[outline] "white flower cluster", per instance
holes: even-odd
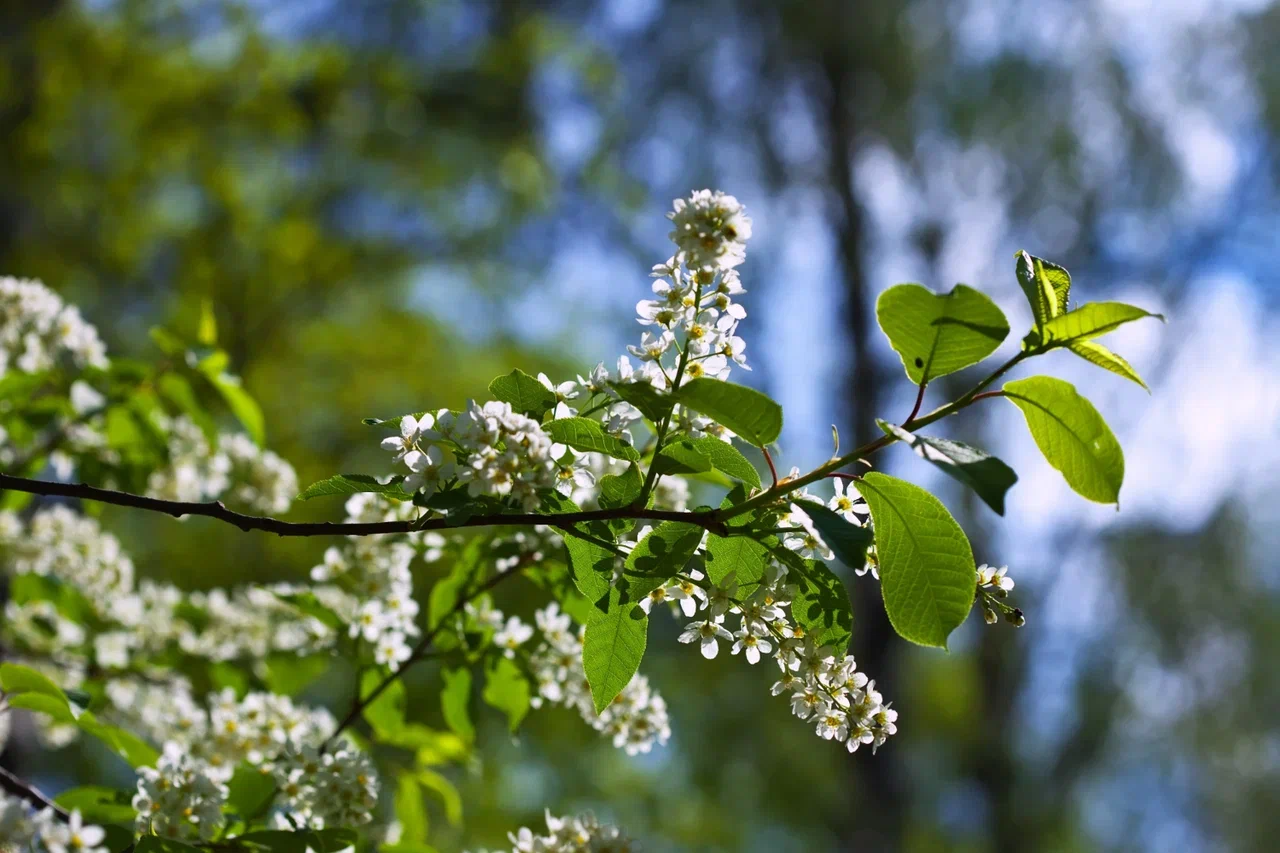
[[[199,763],[202,771],[217,782],[228,782],[241,761],[260,767],[285,750],[317,746],[333,733],[337,723],[326,709],[297,706],[288,696],[252,691],[239,700],[231,689],[208,695],[208,708],[198,703],[187,685],[178,679],[163,685],[120,679],[108,682],[106,694],[114,709],[110,716],[155,743],[180,748],[181,752]]]
[[[601,823],[590,813],[572,817],[555,817],[547,809],[545,816],[547,831],[545,835],[537,834],[525,826],[508,836],[514,847],[511,853],[633,853],[640,850],[639,845],[625,836],[616,826]]]
[[[377,802],[379,786],[372,764],[367,755],[345,744],[326,753],[314,747],[292,748],[285,750],[270,765],[286,810],[276,820],[281,829],[287,829],[294,825],[305,825],[319,830],[327,827],[356,826],[371,822]]]
[[[470,400],[467,410],[456,414],[446,409],[416,417],[408,414],[401,419],[399,435],[386,438],[381,444],[410,470],[402,488],[429,497],[451,480],[466,486],[471,496],[485,495],[511,499],[529,512],[541,504],[540,490],[557,488],[568,494],[575,486],[594,482],[581,459],[581,454],[553,441],[538,422],[513,410],[509,403],[494,400],[480,405]]]
[[[194,759],[175,743],[169,743],[155,768],[140,768],[137,791],[131,803],[137,814],[135,819],[137,832],[180,841],[210,841],[223,822],[222,809],[229,792],[227,787],[208,773],[208,765]]]
[[[91,655],[100,668],[124,670],[139,656],[157,655],[175,643],[184,653],[218,661],[260,658],[273,651],[302,652],[322,647],[334,632],[316,619],[301,615],[276,594],[294,591],[291,586],[255,587],[186,594],[174,587],[144,580],[135,587],[134,565],[115,537],[102,530],[98,522],[59,504],[38,510],[25,525],[13,512],[0,512],[0,566],[13,575],[32,574],[56,579],[81,591],[83,601],[106,627],[94,632],[60,612],[51,600],[6,602],[4,632],[18,648],[55,657],[62,661],[87,663]],[[198,630],[185,616],[193,609],[202,613]]]
[[[1014,580],[1007,575],[1007,567],[993,567],[984,563],[976,568],[976,591],[986,624],[997,624],[1002,613],[1008,622],[1016,627],[1025,625],[1025,616],[1021,610],[1008,604],[1004,601],[1015,586]]]
[[[534,614],[538,637],[529,647],[528,665],[535,681],[538,695],[532,700],[535,708],[545,703],[576,709],[584,720],[596,730],[609,736],[614,746],[623,749],[630,755],[649,752],[654,744],[665,745],[671,734],[665,699],[651,688],[646,677],[636,674],[611,705],[600,714],[596,713],[582,662],[583,628],[575,627],[570,617],[560,611],[558,603],[553,602]],[[492,606],[486,597],[466,607],[466,614],[479,629],[493,629],[493,644],[512,657],[535,637],[534,627],[513,616],[507,617]]]
[[[109,853],[105,843],[105,832],[100,826],[84,823],[78,810],[72,811],[66,821],[61,820],[51,808],[35,811],[24,801],[0,791],[0,851],[7,853]]]
[[[674,200],[672,212],[667,215],[674,225],[669,237],[680,249],[680,260],[692,269],[731,269],[745,261],[745,243],[751,236],[751,221],[736,198],[719,191],[704,190],[693,192],[689,198]]]
[[[713,584],[698,569],[691,569],[652,591],[641,606],[647,611],[664,602],[680,609],[686,618],[701,616],[688,624],[678,640],[684,643],[697,643],[704,658],[717,658],[720,642],[730,643],[731,654],[741,654],[752,665],[766,655],[771,654],[783,675],[771,688],[774,696],[790,691],[792,711],[802,719],[815,721],[818,736],[845,743],[850,753],[867,743],[875,750],[896,732],[897,711],[883,703],[882,696],[864,673],[857,671],[854,657],[815,642],[789,609],[798,587],[787,583],[788,567],[771,561],[760,581],[741,588],[733,572]],[[827,547],[810,530],[798,538],[802,549],[819,553]],[[736,631],[726,623],[729,616],[737,617]],[[814,538],[812,545],[803,544]]]
[[[408,640],[421,634],[415,620],[420,608],[413,596],[413,582],[410,566],[422,545],[424,559],[429,563],[439,558],[445,539],[435,532],[405,537],[389,536],[349,537],[343,545],[327,548],[322,563],[312,568],[311,579],[320,585],[312,590],[348,624],[348,635],[371,644],[377,662],[395,669],[412,654]],[[346,504],[347,522],[364,522],[413,519],[415,511],[413,504],[384,501],[371,492],[351,496]]]
[[[25,373],[36,373],[66,362],[75,368],[104,367],[107,363],[105,348],[95,327],[85,322],[75,306],[65,304],[61,298],[38,281],[0,276],[0,378],[12,368]]]
[[[262,449],[243,433],[226,433],[218,436],[218,447],[214,449],[202,429],[185,414],[174,417],[156,416],[157,425],[168,437],[169,465],[150,474],[147,494],[152,497],[183,502],[195,502],[223,498],[242,509],[269,514],[279,514],[288,510],[298,490],[297,476],[291,465],[273,452]]]

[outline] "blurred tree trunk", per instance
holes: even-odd
[[[829,44],[820,64],[827,95],[825,106],[831,183],[834,190],[832,220],[836,225],[839,270],[844,282],[844,319],[851,358],[847,380],[846,423],[851,424],[850,446],[860,446],[872,438],[882,397],[882,378],[869,345],[875,327],[865,273],[865,217],[855,191],[852,166],[861,129],[857,126],[855,102],[858,96],[855,84],[862,65],[843,43]],[[844,851],[892,850],[899,848],[907,801],[892,762],[859,758],[847,764],[854,779],[853,798],[846,825],[839,828]],[[856,628],[851,648],[860,666],[889,691],[898,681],[893,671],[892,632],[878,599],[855,588]]]

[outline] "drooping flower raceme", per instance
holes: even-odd
[[[641,848],[621,832],[618,827],[598,821],[593,814],[588,813],[573,817],[554,817],[548,809],[545,814],[546,834],[538,834],[525,826],[509,834],[509,840],[514,845],[512,853],[633,853]]]
[[[84,821],[79,810],[73,810],[65,821],[61,820],[51,808],[36,811],[27,802],[0,791],[0,851],[7,853],[109,853],[105,843],[105,832],[102,827]]]

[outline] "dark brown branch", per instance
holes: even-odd
[[[558,526],[619,518],[679,521],[699,525],[715,532],[725,529],[712,512],[688,512],[637,507],[627,507],[558,514],[528,513],[507,513],[492,515],[478,515],[459,521],[443,518],[414,521],[361,522],[349,523],[321,522],[289,522],[269,517],[253,516],[231,510],[220,502],[187,502],[164,500],[81,484],[53,482],[0,474],[0,491],[9,490],[39,495],[81,499],[165,514],[177,518],[190,515],[209,517],[231,524],[243,531],[260,530],[282,536],[306,537],[319,536],[358,536],[402,533],[470,527],[550,525]]]
[[[65,821],[69,819],[69,813],[30,784],[2,767],[0,767],[0,787],[10,794],[27,802],[37,809],[42,810],[47,808],[52,810],[61,820]]]

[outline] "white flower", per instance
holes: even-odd
[[[978,587],[986,588],[994,588],[1003,592],[1011,591],[1015,585],[1014,580],[1006,575],[1007,567],[994,568],[984,563],[976,569]]]
[[[402,459],[411,451],[415,449],[424,432],[434,426],[434,418],[428,412],[419,419],[412,415],[406,415],[402,417],[399,426],[399,435],[384,438],[381,443],[382,448],[395,453],[394,462]]]
[[[864,523],[859,516],[865,516],[869,514],[869,508],[856,489],[851,481],[846,485],[844,480],[837,478],[834,482],[834,496],[828,503],[828,507],[854,525],[861,527]]]
[[[749,663],[753,665],[759,662],[762,653],[768,654],[772,649],[772,645],[765,635],[758,633],[746,624],[744,619],[744,626],[736,633],[736,639],[731,650],[735,655],[742,651]]]
[[[391,631],[386,633],[378,640],[375,650],[375,659],[378,664],[389,666],[393,670],[398,669],[400,664],[408,659],[412,652],[406,641],[404,633],[399,631]]]
[[[699,640],[703,657],[709,660],[715,658],[718,653],[718,639],[732,641],[733,637],[726,629],[716,622],[709,620],[690,623],[678,639],[683,643],[691,643]]]
[[[518,617],[513,616],[508,618],[504,628],[496,633],[493,639],[495,644],[504,650],[504,655],[509,658],[513,658],[515,650],[531,638],[534,632],[532,627],[521,621]]]
[[[693,192],[688,199],[676,199],[673,204],[674,210],[668,214],[674,225],[669,237],[680,249],[680,258],[692,269],[711,267],[726,269],[738,266],[745,258],[745,244],[751,235],[751,223],[738,199],[718,191],[703,190]]]
[[[442,483],[455,475],[455,465],[450,454],[433,445],[424,452],[413,450],[405,454],[404,460],[412,473],[406,477],[403,486],[405,491],[411,493],[421,491],[424,497],[429,497],[434,494]]]
[[[698,608],[699,602],[707,603],[707,593],[694,582],[701,579],[705,576],[697,570],[691,570],[687,577],[679,577],[664,590],[668,599],[678,602],[684,615],[691,618]]]

